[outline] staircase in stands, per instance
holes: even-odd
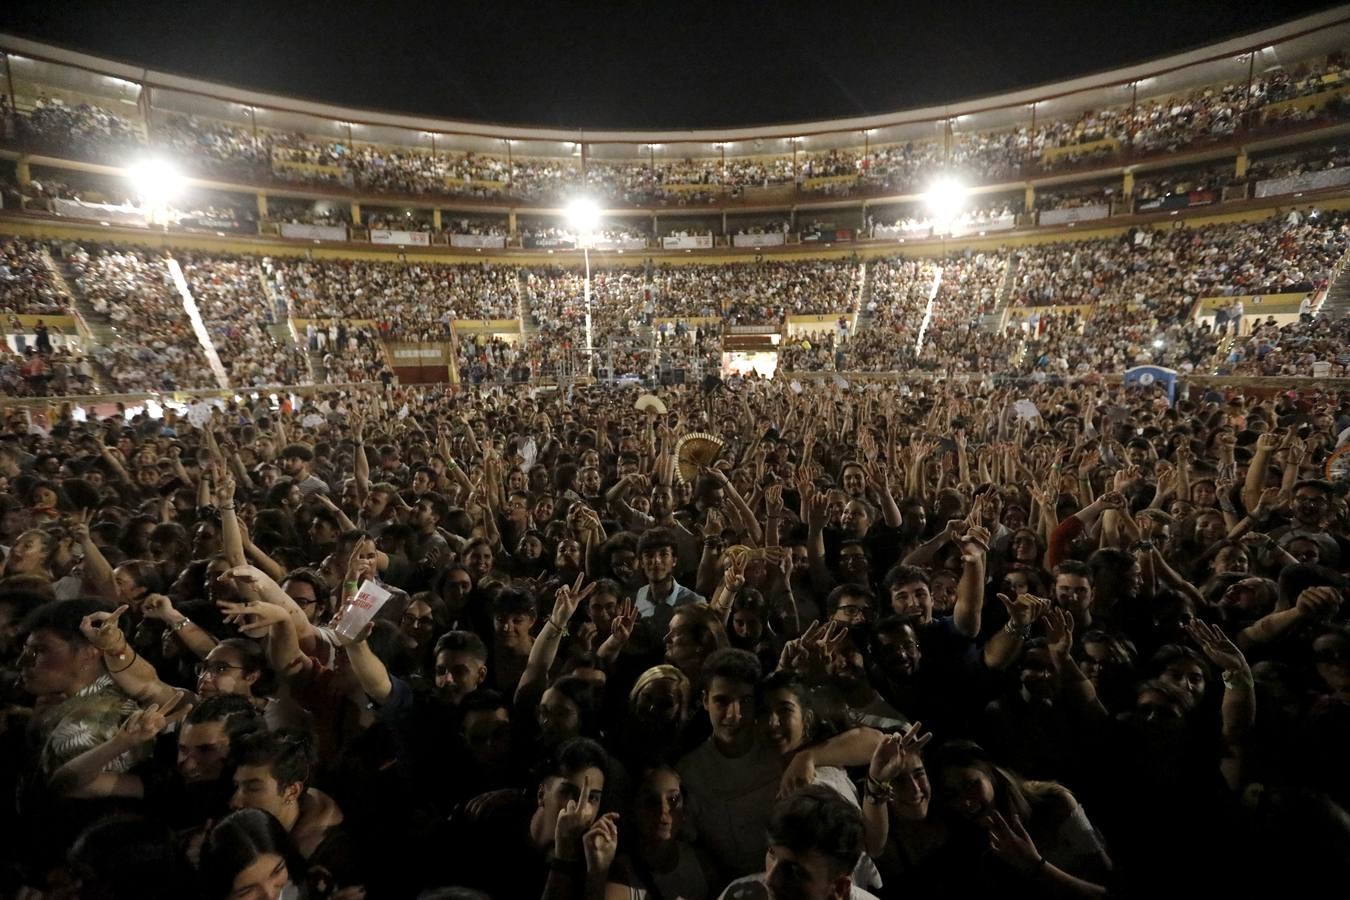
[[[1350,312],[1350,253],[1346,253],[1332,271],[1326,294],[1319,308],[1319,314],[1338,320]]]
[[[993,310],[981,316],[979,325],[983,332],[998,334],[1002,332],[1007,318],[1007,313],[1018,266],[1018,256],[1014,253],[1010,253],[1005,268],[1005,274],[996,296],[995,306]]]
[[[76,273],[64,257],[54,257],[45,246],[43,255],[57,283],[58,287],[69,299],[72,310],[83,322],[88,331],[86,353],[92,361],[96,381],[103,382],[106,373],[100,360],[99,349],[112,347],[118,340],[118,333],[110,318],[95,311],[91,303],[76,287],[77,282]]]

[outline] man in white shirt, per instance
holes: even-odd
[[[639,541],[638,562],[648,582],[636,592],[635,605],[640,618],[659,634],[664,635],[677,607],[685,604],[703,602],[704,598],[692,590],[681,585],[675,580],[674,573],[679,560],[676,536],[667,528],[654,528],[644,533]]]

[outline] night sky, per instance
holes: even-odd
[[[1252,3],[1241,0],[1133,0],[1043,3],[999,2],[882,3],[696,2],[491,3],[409,0],[315,3],[304,0],[197,2],[190,0],[5,0],[0,5],[0,30],[169,72],[351,106],[487,122],[599,128],[675,128],[765,124],[880,113],[1000,92],[1130,64],[1248,32],[1333,5],[1303,2]]]

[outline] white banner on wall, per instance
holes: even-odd
[[[450,239],[450,246],[465,248],[480,248],[501,249],[505,247],[506,238],[502,235],[451,234]]]
[[[646,248],[646,240],[640,237],[606,238],[596,236],[593,240],[593,249],[602,250],[641,250]]]
[[[1038,224],[1045,225],[1063,224],[1101,219],[1109,217],[1111,212],[1109,204],[1095,204],[1087,206],[1046,210],[1039,212]]]
[[[1342,167],[1259,181],[1256,185],[1255,195],[1259,198],[1303,191],[1318,190],[1350,183],[1350,167]]]
[[[146,225],[146,217],[142,209],[129,205],[116,205],[84,202],[80,200],[53,199],[53,211],[59,215],[80,218],[102,220],[123,224]]]
[[[371,229],[370,234],[371,243],[380,244],[407,245],[430,246],[430,235],[425,232],[418,232],[398,230],[378,229]]]
[[[785,235],[779,232],[760,234],[739,234],[733,236],[733,246],[751,248],[780,246],[785,244]]]
[[[957,236],[990,231],[1009,230],[1016,226],[1016,216],[1011,214],[986,219],[976,218],[968,220],[958,220],[950,225],[950,234]]]
[[[283,237],[290,238],[341,241],[347,241],[347,228],[343,226],[336,226],[314,225],[298,223],[280,223],[280,232]]]
[[[713,239],[711,235],[673,235],[662,238],[662,246],[666,249],[708,249],[713,247]]]

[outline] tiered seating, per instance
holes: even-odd
[[[117,330],[117,339],[94,350],[97,360],[104,372],[104,388],[117,391],[137,391],[153,388],[166,390],[216,387],[216,383],[163,259],[145,251],[94,246],[71,248],[66,257],[76,275],[75,289],[88,301],[96,313],[107,316]]]
[[[454,318],[484,319],[513,318],[517,315],[516,269],[484,264],[383,263],[348,260],[286,260],[275,263],[277,281],[295,318],[374,319],[385,336],[405,340],[448,340]]]
[[[0,313],[13,314],[52,315],[64,313],[69,300],[59,290],[53,273],[42,255],[41,243],[20,238],[0,238]]]
[[[292,342],[277,342],[266,328],[277,321],[276,313],[263,289],[257,259],[243,257],[213,257],[192,254],[180,260],[184,274],[232,386],[270,385],[306,383],[311,380],[303,351]]]

